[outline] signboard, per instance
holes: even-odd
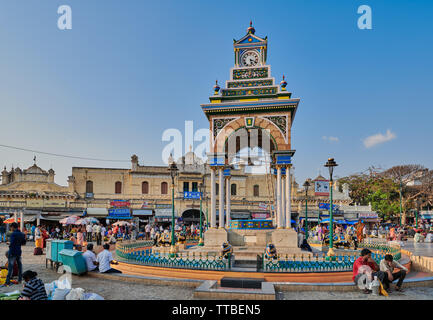
[[[319,209],[331,210],[330,209],[330,204],[328,203],[319,203]],[[333,211],[337,211],[338,209],[338,205],[334,205],[333,203]]]
[[[318,180],[314,181],[315,185],[315,195],[318,196],[329,196],[329,181],[325,181]]]
[[[184,199],[200,199],[200,192],[194,192],[184,191]]]
[[[358,213],[358,218],[365,218],[376,219],[378,218],[378,214],[373,212],[362,212]]]
[[[264,203],[259,203],[259,208],[264,210],[268,209],[268,205]]]
[[[153,211],[150,209],[146,210],[133,210],[133,214],[134,216],[138,215],[142,215],[149,216],[153,215]]]
[[[142,208],[148,208],[149,206],[149,205],[148,201],[144,201],[141,207]]]
[[[26,202],[24,201],[9,201],[9,207],[24,207],[26,206]]]
[[[171,217],[172,215],[172,208],[166,208],[164,209],[156,209],[155,212],[155,217]],[[177,213],[175,208],[175,216],[177,216]]]
[[[171,210],[171,204],[155,204],[155,208],[160,209],[165,209],[170,208]]]
[[[30,207],[36,208],[40,208],[44,207],[44,200],[42,199],[27,199],[26,202],[26,206],[32,208]]]
[[[269,217],[269,213],[253,213],[251,214],[253,219],[267,219]]]
[[[129,218],[130,216],[130,209],[126,208],[116,208],[114,209],[108,209],[108,218]]]
[[[110,206],[115,207],[128,207],[130,206],[130,202],[127,200],[113,200],[110,202]]]

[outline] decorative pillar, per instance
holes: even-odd
[[[277,215],[278,219],[277,224],[277,228],[280,229],[282,228],[282,224],[281,199],[281,166],[277,166]]]
[[[282,168],[281,187],[281,224],[282,228],[284,228],[286,224],[286,190],[284,180],[285,174],[283,174],[283,172],[284,168]]]
[[[231,195],[230,180],[230,176],[226,176],[226,213],[227,217],[226,222],[226,227],[229,228],[230,228],[231,218]]]
[[[219,167],[219,213],[219,228],[224,228],[224,195],[224,182],[223,171],[223,167]]]
[[[288,165],[286,168],[286,191],[286,214],[285,212],[286,218],[286,228],[289,229],[291,228],[291,169],[291,165]]]
[[[213,168],[211,168],[211,228],[216,228],[216,188],[215,173],[215,169]]]
[[[275,225],[278,225],[278,211],[277,190],[277,180],[276,177],[274,182],[273,180],[274,186],[274,209],[275,221]],[[273,170],[272,168],[271,170]],[[273,174],[272,176],[274,176]]]

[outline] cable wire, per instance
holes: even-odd
[[[130,162],[130,160],[112,160],[93,158],[81,157],[75,156],[58,154],[54,153],[40,151],[29,149],[11,146],[5,145],[0,144],[0,147],[2,147],[14,149],[18,150],[31,152],[35,153],[48,155],[60,157],[77,159],[86,160],[100,161],[109,162]]]

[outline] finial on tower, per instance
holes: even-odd
[[[255,33],[255,29],[254,28],[252,25],[252,20],[250,20],[250,26],[247,30],[247,34],[248,33],[254,34]]]
[[[36,163],[36,157],[35,155],[33,159],[34,163],[35,165]]]
[[[216,80],[215,84],[216,83],[214,87],[214,95],[218,95],[219,94],[220,88],[218,84],[218,81]]]
[[[280,83],[281,89],[282,91],[286,91],[287,82],[285,81],[285,77],[283,74],[283,79]]]

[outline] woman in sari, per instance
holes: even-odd
[[[396,234],[395,229],[393,226],[390,230],[389,234],[390,240],[391,241],[397,240],[396,239]]]
[[[360,243],[361,243],[364,238],[364,234],[363,233],[365,225],[363,224],[361,220],[360,219],[356,225],[357,242]]]
[[[42,236],[41,227],[42,226],[38,225],[35,230],[35,247],[43,248],[43,240]]]

